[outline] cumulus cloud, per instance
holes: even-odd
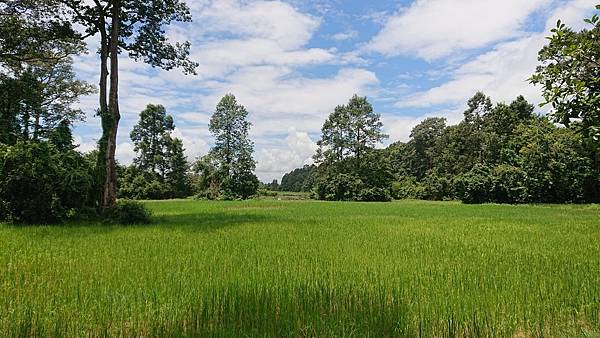
[[[551,0],[464,0],[460,1],[452,0],[416,0],[408,7],[403,9],[396,15],[390,17],[382,29],[368,44],[367,50],[378,52],[388,56],[407,55],[414,55],[428,60],[432,60],[447,56],[459,51],[484,47],[492,43],[523,35],[522,28],[531,14],[551,2]]]
[[[540,90],[529,83],[528,78],[533,74],[538,63],[537,58],[538,52],[547,42],[546,37],[550,29],[554,27],[558,18],[579,30],[582,26],[583,18],[594,4],[595,0],[577,0],[568,3],[555,9],[549,16],[543,33],[531,33],[514,40],[497,44],[491,51],[484,53],[461,65],[452,71],[450,80],[440,85],[421,92],[413,93],[403,98],[397,103],[397,107],[433,107],[448,104],[461,106],[477,91],[482,91],[489,95],[496,101],[509,101],[522,94],[531,102],[538,103],[542,101]]]
[[[317,148],[316,143],[312,141],[308,133],[299,131],[294,127],[289,127],[286,142],[287,147],[279,148],[264,148],[258,151],[256,156],[257,164],[257,176],[264,182],[269,182],[275,179],[280,180],[285,173],[302,166],[306,164],[312,164],[312,158]]]

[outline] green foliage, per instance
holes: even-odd
[[[358,170],[365,161],[360,157],[388,137],[382,131],[383,124],[380,120],[380,115],[375,113],[372,106],[368,101],[366,97],[361,97],[354,95],[346,105],[336,107],[325,122],[322,128],[322,136],[318,143],[319,149],[314,159],[319,163],[332,163],[339,162],[351,157],[353,158],[356,166]]]
[[[161,105],[154,105],[150,104],[139,114],[139,120],[130,134],[131,139],[134,144],[134,150],[137,155],[134,161],[135,165],[142,170],[158,173],[162,176],[168,171],[166,153],[169,146],[172,141],[171,134],[175,128],[172,117],[166,114],[166,109]]]
[[[409,166],[411,173],[420,179],[424,177],[427,172],[433,168],[433,147],[440,138],[446,127],[446,118],[427,118],[418,125],[414,127],[410,135],[411,139],[408,145],[412,151],[408,156]]]
[[[104,210],[102,215],[104,222],[112,224],[123,225],[146,224],[151,223],[151,212],[145,205],[139,202],[127,200],[119,200],[116,204]]]
[[[0,73],[0,128],[0,143],[13,144],[18,140],[33,140],[48,139],[64,123],[63,130],[68,130],[72,123],[82,119],[84,113],[80,110],[71,108],[73,104],[77,102],[81,96],[93,93],[93,87],[84,82],[77,80],[72,69],[72,60],[67,58],[51,64],[38,63],[34,66],[24,66],[11,73]]]
[[[221,99],[210,121],[209,129],[215,138],[215,143],[206,159],[207,163],[197,165],[205,170],[211,170],[210,174],[206,171],[207,177],[203,190],[207,190],[217,185],[219,190],[219,198],[226,199],[246,199],[256,194],[259,184],[258,179],[254,173],[256,167],[256,163],[253,158],[254,146],[248,135],[251,124],[247,119],[248,113],[245,107],[237,103],[235,95],[229,94]]]
[[[337,106],[325,122],[322,129],[322,136],[318,144],[319,148],[314,158],[320,165],[315,184],[316,195],[319,199],[348,201],[353,200],[390,200],[389,188],[393,177],[388,159],[381,153],[374,150],[375,145],[383,141],[387,136],[382,131],[383,126],[379,114],[374,113],[373,108],[366,98],[354,95],[346,106]]]
[[[416,178],[412,176],[400,176],[397,180],[392,183],[391,190],[392,197],[395,199],[422,199],[424,195],[423,188]]]
[[[310,192],[314,188],[317,172],[317,165],[306,165],[302,168],[298,168],[284,175],[281,181],[280,189],[281,191],[298,192]]]
[[[0,146],[0,200],[1,216],[17,223],[53,223],[64,220],[71,211],[90,206],[93,199],[93,182],[92,169],[80,154],[72,150],[59,152],[54,146],[45,142],[19,142],[13,146]]]
[[[118,197],[132,199],[158,199],[181,198],[192,195],[193,191],[188,173],[189,168],[182,141],[171,136],[175,128],[172,117],[166,114],[164,106],[149,104],[145,110],[140,113],[140,118],[130,135],[137,155],[132,166],[120,169],[118,181],[119,186]]]
[[[389,189],[378,187],[367,187],[369,188],[364,188],[359,191],[357,198],[358,201],[371,202],[388,202],[392,200],[392,198]]]
[[[332,201],[349,201],[358,200],[360,191],[362,190],[364,185],[362,181],[359,177],[353,175],[342,173],[331,172],[321,176],[317,179],[316,192],[318,199]]]
[[[56,14],[61,13],[59,4],[55,1],[47,0],[5,0],[0,3],[0,52],[0,65],[11,68],[20,66],[24,64],[43,63],[50,64],[56,62],[65,57],[80,52],[85,48],[81,36],[73,27],[71,21]]]
[[[539,53],[540,64],[531,79],[532,84],[542,85],[545,100],[544,104],[551,104],[554,120],[567,126],[573,125],[587,137],[595,139],[597,147],[600,143],[600,61],[600,19],[596,13],[591,18],[585,20],[588,25],[587,29],[577,32],[558,21],[556,28],[552,29],[552,34],[549,38],[549,43]]]

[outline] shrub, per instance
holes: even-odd
[[[59,222],[74,210],[90,205],[94,195],[93,170],[79,153],[71,150],[58,152],[55,147],[46,142],[20,142],[13,146],[0,146],[0,213],[4,218],[17,223],[44,224]]]
[[[384,188],[376,187],[372,187],[370,188],[366,188],[361,190],[358,197],[358,200],[368,202],[388,202],[392,200],[389,190]]]
[[[423,194],[423,190],[422,186],[418,183],[414,177],[410,176],[400,176],[396,181],[392,183],[391,192],[392,190],[392,197],[395,199],[418,199],[422,198]]]
[[[357,177],[353,175],[340,173],[321,177],[317,183],[316,190],[317,197],[321,200],[338,201],[348,201],[357,200],[360,192],[363,187],[363,182]]]
[[[508,165],[500,165],[495,167],[492,174],[494,185],[491,200],[497,203],[511,203],[511,204],[528,202],[529,197],[528,189],[526,185],[527,179],[527,174],[522,169]]]
[[[116,204],[106,209],[103,213],[103,218],[106,223],[123,225],[144,224],[150,223],[151,219],[151,212],[142,203],[130,200],[119,200]]]
[[[528,201],[529,195],[527,184],[527,175],[522,169],[508,165],[500,165],[495,167],[491,167],[480,165],[476,165],[471,171],[458,177],[455,182],[456,194],[463,202],[471,204],[486,203],[523,203]]]
[[[420,185],[419,194],[422,199],[439,201],[449,199],[452,197],[452,185],[450,180],[445,176],[438,175],[436,172],[429,172],[423,180]]]
[[[476,204],[487,203],[492,201],[491,195],[494,188],[494,183],[492,177],[492,172],[491,168],[477,163],[469,172],[459,175],[455,180],[455,193],[458,198],[465,203],[470,204]]]

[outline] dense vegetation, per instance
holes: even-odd
[[[280,188],[285,191],[315,191],[317,198],[332,200],[388,200],[390,195],[397,199],[411,198],[436,200],[459,199],[468,203],[496,202],[501,203],[575,203],[600,201],[600,153],[596,141],[573,129],[556,126],[550,121],[550,117],[535,115],[533,106],[520,96],[509,104],[501,103],[493,105],[491,99],[482,93],[477,93],[469,102],[462,121],[458,125],[448,126],[444,118],[427,118],[413,129],[408,142],[397,142],[384,149],[365,148],[362,161],[347,148],[345,138],[354,139],[352,129],[342,127],[338,134],[331,137],[339,143],[328,147],[323,152],[335,158],[322,161],[318,167],[304,167],[285,175]],[[340,109],[336,109],[324,126],[324,136],[331,132],[331,119],[340,117]]]
[[[148,226],[110,227],[81,223],[65,227],[15,227],[0,224],[0,286],[0,336],[16,336],[285,336],[389,336],[462,337],[469,336],[520,337],[597,336],[600,332],[600,247],[599,208],[595,206],[532,206],[468,205],[451,202],[337,203],[274,201],[210,202],[194,200],[150,203],[156,223]]]

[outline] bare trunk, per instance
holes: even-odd
[[[120,0],[116,0],[112,9],[111,35],[108,50],[110,57],[110,86],[108,108],[108,112],[103,114],[103,119],[110,123],[103,123],[103,133],[106,137],[105,144],[105,177],[102,196],[102,207],[107,207],[113,205],[116,201],[116,193],[117,183],[115,153],[116,149],[117,133],[120,116],[118,98],[118,49],[120,22],[119,16],[120,12]]]

